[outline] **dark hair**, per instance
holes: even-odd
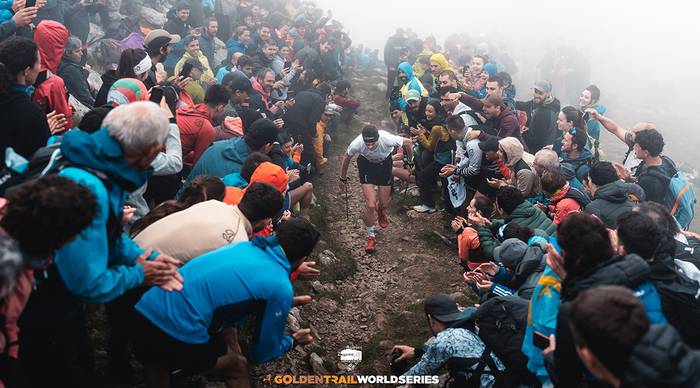
[[[267,155],[259,152],[251,152],[248,156],[243,163],[241,167],[240,174],[243,179],[247,182],[249,182],[254,172],[261,163],[266,162],[272,162],[271,158]]]
[[[579,151],[583,151],[588,142],[588,135],[586,130],[582,128],[575,128],[568,132],[572,137],[572,145],[576,145]]]
[[[351,85],[349,81],[347,80],[340,80],[336,83],[336,87],[335,87],[337,92],[343,92],[351,88]]]
[[[262,182],[253,182],[247,187],[238,207],[250,222],[254,222],[273,217],[282,210],[284,199],[283,194],[276,188],[270,184]]]
[[[279,47],[279,46],[276,40],[272,39],[269,39],[264,41],[262,47],[261,45],[261,49],[265,47],[272,46],[274,46]]]
[[[601,161],[603,162],[594,163],[588,171],[588,175],[591,179],[591,182],[595,185],[600,187],[617,181],[621,179],[617,175],[617,171],[615,171],[615,167],[612,163]]]
[[[232,38],[236,40],[240,40],[240,36],[246,31],[250,32],[249,28],[246,26],[242,25],[235,28],[232,35]]]
[[[645,129],[636,133],[634,142],[639,145],[640,148],[648,152],[651,156],[655,157],[659,156],[662,152],[664,147],[664,140],[662,135],[655,129]]]
[[[286,256],[290,263],[294,263],[311,254],[320,237],[320,233],[316,229],[309,221],[301,217],[292,217],[278,224],[275,230],[277,238],[284,251]]]
[[[330,94],[332,90],[331,86],[326,82],[321,82],[316,86],[316,90],[317,89],[321,92],[322,96],[326,96]]]
[[[188,36],[184,38],[185,42],[185,46],[186,46],[195,41],[199,42],[199,38],[197,36],[193,35],[188,35]]]
[[[204,99],[205,104],[213,106],[222,104],[224,105],[228,104],[229,100],[229,95],[227,91],[223,86],[219,85],[211,85],[207,90]]]
[[[255,76],[257,80],[261,82],[268,73],[273,73],[273,75],[275,74],[273,70],[270,68],[264,67],[260,69]]]
[[[270,24],[266,22],[262,22],[258,27],[258,31],[259,31],[263,28],[267,28],[271,30],[272,30],[272,28]]]
[[[513,83],[511,75],[507,72],[498,72],[494,75],[500,80],[499,84],[503,87],[506,82],[510,85]]]
[[[524,202],[524,198],[520,191],[516,188],[512,186],[504,186],[499,189],[496,196],[496,202],[499,208],[506,212],[506,214],[510,215],[516,207]]]
[[[94,194],[87,188],[69,179],[52,174],[25,183],[8,190],[6,197],[8,203],[4,215],[0,221],[0,226],[13,238],[18,242],[22,251],[32,256],[47,256],[75,237],[84,229],[90,225],[98,210],[98,206]]]
[[[567,272],[567,279],[583,273],[604,261],[609,259],[613,254],[613,250],[606,227],[599,219],[586,213],[577,212],[569,215],[558,225],[557,234],[557,239],[563,251],[565,260],[564,265]]]
[[[667,207],[656,202],[646,201],[635,206],[633,210],[649,216],[661,227],[669,231],[674,236],[681,232],[680,228],[677,221],[670,212]]]
[[[654,219],[647,215],[640,212],[633,211],[629,211],[618,218],[617,222],[618,226],[617,233],[620,241],[628,254],[636,254],[648,261],[653,261],[664,254],[674,255],[675,245],[674,235],[667,229],[661,228]]]
[[[442,96],[449,93],[456,93],[457,91],[457,89],[453,87],[449,86],[449,87],[438,87],[439,95]]]
[[[225,187],[221,179],[215,176],[201,175],[196,177],[185,186],[177,200],[172,200],[164,202],[156,207],[143,217],[134,222],[130,230],[130,236],[135,236],[157,221],[177,212],[184,210],[195,204],[209,200],[217,200],[222,201],[225,195]]]
[[[572,303],[570,313],[570,327],[577,346],[588,348],[611,373],[619,377],[623,376],[630,356],[634,348],[640,340],[647,332],[650,326],[645,309],[639,298],[634,295],[629,289],[618,286],[599,286],[581,292]]]
[[[254,62],[252,58],[249,56],[245,54],[244,54],[238,58],[237,66],[239,69],[246,66],[254,66]]]
[[[121,54],[119,60],[118,66],[116,71],[118,78],[137,78],[137,76],[134,72],[134,67],[142,61],[148,54],[145,50],[141,49],[126,48]]]
[[[249,147],[254,151],[258,151],[267,144],[271,144],[275,142],[277,138],[277,127],[270,119],[261,118],[252,123],[249,128],[245,128],[244,140]]]
[[[175,9],[176,11],[180,11],[185,9],[190,10],[191,8],[188,2],[184,1],[182,1],[177,3]]]
[[[452,115],[447,118],[446,123],[447,129],[454,130],[460,130],[465,128],[465,124],[464,121],[460,115]]]
[[[542,174],[541,181],[542,190],[546,193],[551,195],[566,185],[567,180],[563,173],[558,169],[554,169],[552,170],[547,170]]]
[[[25,69],[33,67],[37,60],[38,56],[38,47],[35,42],[27,38],[14,36],[0,43],[0,93],[9,93],[10,86],[16,82],[16,78],[19,73]]]
[[[504,86],[502,78],[497,75],[499,74],[497,74],[489,76],[487,81],[490,82],[494,82],[498,83],[499,86],[502,87]]]
[[[280,145],[284,145],[286,143],[291,142],[294,140],[292,136],[286,131],[280,131],[278,135],[278,142]]]
[[[488,197],[482,196],[475,196],[474,199],[475,203],[474,204],[475,209],[480,212],[483,217],[490,219],[493,214],[493,203]]]
[[[503,108],[503,101],[501,97],[494,95],[488,95],[484,101],[484,104],[487,104],[495,107],[499,107]]]
[[[79,129],[88,133],[94,133],[102,127],[102,123],[107,114],[114,108],[110,105],[106,105],[104,106],[96,107],[85,113],[78,126]]]
[[[589,91],[591,95],[591,104],[595,103],[595,102],[599,101],[600,97],[600,92],[599,88],[595,85],[591,84],[593,85],[590,85],[583,90],[585,90]]]
[[[441,76],[447,75],[450,80],[453,81],[457,81],[457,77],[454,71],[448,69],[446,70],[441,71],[438,77],[443,77]]]
[[[511,238],[515,238],[520,240],[526,243],[534,236],[534,230],[528,227],[513,222],[509,222],[511,223],[506,224],[503,232],[503,241]]]
[[[560,110],[565,116],[566,122],[572,122],[574,127],[581,130],[585,130],[585,123],[583,119],[583,113],[578,109],[572,106],[566,106]]]
[[[429,100],[426,104],[426,106],[432,106],[435,110],[438,117],[441,117],[444,113],[444,111],[441,106],[439,101],[435,100]]]

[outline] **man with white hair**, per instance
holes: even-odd
[[[142,249],[122,231],[122,215],[125,195],[142,186],[151,174],[151,163],[158,153],[168,133],[168,119],[158,105],[145,101],[116,107],[106,116],[102,128],[91,134],[81,131],[70,131],[64,136],[60,148],[61,157],[57,163],[58,175],[68,178],[89,189],[97,200],[98,210],[90,225],[73,240],[56,251],[52,265],[36,277],[35,288],[21,319],[20,362],[42,372],[33,379],[51,378],[50,385],[63,386],[94,386],[93,361],[85,324],[84,302],[106,303],[141,285],[157,285],[169,291],[182,289],[182,278],[177,273],[177,262],[170,257]],[[58,359],[77,364],[73,369],[48,373]],[[67,337],[74,339],[71,349],[54,346],[58,339]],[[30,386],[42,386],[46,381],[37,382]]]
[[[533,168],[540,179],[545,171],[553,171],[557,170],[563,173],[571,187],[575,188],[588,197],[588,193],[583,184],[575,175],[575,170],[571,164],[567,163],[561,163],[556,152],[550,149],[541,149],[535,153]]]

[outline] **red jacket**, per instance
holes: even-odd
[[[177,122],[180,132],[181,144],[182,148],[183,162],[190,167],[194,165],[209,146],[216,139],[216,132],[210,120],[210,113],[206,104],[198,104],[194,106],[183,106],[176,111]]]
[[[35,30],[34,39],[39,49],[41,60],[41,71],[35,85],[36,89],[32,97],[33,101],[38,104],[45,113],[49,113],[53,111],[64,114],[66,119],[65,130],[72,128],[72,120],[73,112],[68,101],[68,93],[64,83],[63,79],[55,74],[63,56],[66,42],[69,36],[68,31],[64,25],[55,21],[50,20],[46,20],[39,23]]]
[[[565,186],[550,196],[549,212],[553,219],[554,224],[558,224],[564,220],[570,213],[579,212],[582,210],[580,204],[575,199],[569,198],[565,198],[570,188],[568,181]]]
[[[361,104],[360,100],[349,98],[338,94],[334,96],[334,102],[338,105],[339,105],[343,107],[349,106],[353,106],[357,107]]]

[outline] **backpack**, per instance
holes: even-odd
[[[10,167],[6,160],[5,167],[0,171],[0,197],[4,197],[8,189],[30,180],[44,175],[48,172],[46,167],[53,164],[58,157],[60,147],[60,143],[56,143],[43,147],[37,150],[28,161],[27,168],[22,171],[17,171],[17,169]],[[6,148],[5,158],[14,157],[19,156],[12,154],[11,148]]]
[[[502,387],[516,387],[522,384],[539,386],[539,381],[527,368],[528,359],[521,350],[524,338],[529,306],[529,301],[516,296],[498,296],[490,299],[483,303],[473,315],[472,319],[478,329],[478,334],[488,349],[491,349],[505,366],[507,373],[500,377],[495,386]]]
[[[677,169],[673,161],[665,156],[661,157],[672,166],[675,172],[671,177],[669,177],[660,172],[652,170],[645,169],[640,176],[649,175],[659,179],[667,185],[668,191],[665,200],[665,204],[671,213],[678,222],[682,229],[687,230],[693,220],[697,201],[696,194],[691,179],[689,175]]]
[[[653,281],[660,295],[664,314],[668,321],[676,328],[683,339],[691,348],[696,349],[700,348],[700,333],[697,329],[700,322],[700,301],[698,298],[698,283],[688,278],[684,275],[676,270],[677,275],[674,281]]]

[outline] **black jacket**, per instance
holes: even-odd
[[[29,95],[22,93],[11,92],[6,94],[0,94],[0,116],[4,118],[0,122],[0,166],[5,166],[5,151],[7,147],[11,147],[19,154],[25,158],[29,159],[36,150],[46,145],[48,139],[51,135],[45,115],[38,105],[32,102]]]
[[[95,103],[95,100],[91,93],[89,85],[87,81],[87,71],[80,65],[65,58],[63,58],[57,70],[57,75],[63,79],[68,92],[82,104],[89,108],[93,107]]]
[[[167,14],[167,20],[163,27],[167,31],[171,34],[177,34],[182,38],[186,37],[189,33],[191,26],[186,22],[181,21],[180,19],[176,17],[176,13],[174,9],[171,9]]]
[[[94,106],[104,106],[107,102],[107,98],[109,91],[111,87],[119,78],[117,74],[116,70],[109,70],[101,76],[103,83],[95,98],[94,102]]]
[[[523,102],[521,101],[516,101],[516,109],[527,112],[527,123],[528,131],[524,133],[522,137],[528,148],[528,152],[534,154],[545,146],[552,144],[556,136],[557,130],[556,120],[560,109],[560,103],[558,99],[554,98],[549,104],[536,104],[532,100]]]
[[[596,216],[601,219],[608,228],[617,229],[617,220],[619,216],[631,210],[635,203],[629,199],[630,191],[630,184],[620,181],[616,181],[611,183],[598,187],[593,199],[585,208],[585,212]]]
[[[316,87],[299,92],[295,97],[295,103],[286,113],[283,118],[289,128],[294,128],[312,137],[316,137],[316,124],[320,119],[325,107],[325,100],[320,91]]]
[[[633,289],[650,280],[651,272],[648,264],[640,257],[636,255],[629,255],[625,256],[615,256],[582,274],[570,275],[562,282],[561,295],[561,304],[557,318],[556,341],[556,350],[546,358],[547,369],[552,380],[556,387],[577,387],[583,379],[584,367],[577,354],[574,341],[569,326],[569,314],[572,302],[580,292],[593,287],[605,285],[616,285]]]
[[[678,333],[671,325],[652,325],[633,350],[628,361],[626,369],[622,378],[622,387],[648,388],[669,387],[700,387],[700,351],[693,350],[684,344]]]

